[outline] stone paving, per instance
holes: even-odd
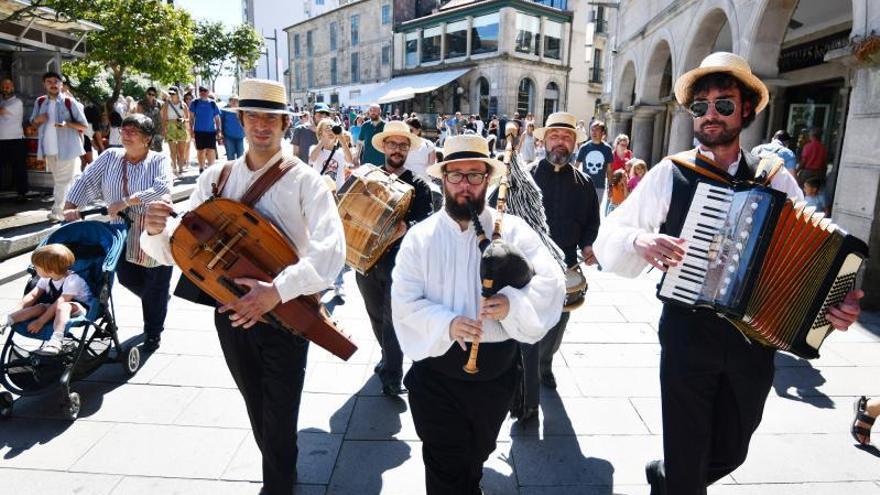
[[[210,310],[173,297],[161,348],[128,380],[119,364],[108,364],[72,387],[82,395],[83,409],[75,423],[62,419],[54,396],[17,401],[13,418],[0,422],[0,486],[5,494],[258,494],[261,462],[242,402],[225,365],[212,325]],[[590,269],[588,303],[573,314],[561,351],[554,363],[559,389],[543,391],[540,421],[523,426],[509,420],[503,426],[496,449],[484,468],[484,486],[486,494],[561,495],[648,494],[642,466],[662,452],[656,326],[660,306],[654,296],[657,272],[630,281]],[[855,447],[848,433],[854,395],[880,395],[880,314],[866,314],[863,323],[828,340],[821,359],[811,363],[780,354],[775,384],[746,464],[708,491],[717,495],[880,494],[880,456]],[[421,450],[405,400],[383,397],[372,369],[379,356],[351,271],[346,276],[347,300],[335,308],[335,315],[361,347],[347,363],[312,345],[301,409],[298,494],[423,494]],[[139,338],[140,302],[119,285],[115,290],[116,313],[123,339]],[[13,305],[25,282],[22,278],[1,286],[0,310]],[[3,262],[2,272],[13,272],[27,263],[26,256]]]

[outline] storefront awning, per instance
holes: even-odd
[[[418,94],[432,91],[451,82],[469,72],[470,68],[419,74],[396,77],[370,92],[362,95],[353,104],[364,105],[374,103],[382,104],[411,99]]]

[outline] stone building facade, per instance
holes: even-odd
[[[393,0],[355,0],[284,29],[288,43],[289,63],[288,86],[290,93],[290,102],[299,107],[320,102],[337,105],[346,105],[381,82],[391,78],[393,7]]]
[[[822,0],[620,0],[615,40],[611,92],[605,96],[607,118],[611,124],[611,134],[630,133],[634,154],[656,164],[664,155],[693,147],[692,118],[673,101],[672,86],[677,77],[698,65],[708,53],[721,50],[735,52],[748,60],[754,72],[766,82],[772,94],[769,106],[741,136],[744,149],[768,140],[776,129],[785,129],[795,137],[809,129],[818,128],[830,155],[827,185],[833,196],[832,219],[847,231],[869,242],[872,254],[864,284],[867,289],[865,307],[880,307],[880,155],[875,150],[880,120],[880,54],[875,54],[874,62],[861,62],[854,57],[854,46],[865,37],[880,32],[880,2],[872,0],[844,0],[829,2]]]
[[[565,109],[587,119],[592,115],[592,101],[588,96],[588,73],[585,58],[585,33],[590,11],[585,1],[553,2],[534,2],[518,0],[457,1],[453,0],[432,14],[397,24],[394,36],[394,78],[444,72],[461,75],[428,92],[397,102],[401,111],[417,113],[431,123],[438,114],[451,112],[478,113],[485,119],[493,114],[506,115],[533,113],[539,125],[552,112]]]

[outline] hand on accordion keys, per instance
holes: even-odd
[[[667,267],[677,266],[683,259],[685,254],[686,242],[684,239],[672,237],[664,234],[644,233],[637,236],[633,243],[633,247],[638,255],[654,267],[666,272]]]
[[[857,321],[860,313],[860,309],[858,301],[864,296],[863,290],[853,290],[848,293],[840,304],[829,308],[825,316],[835,329],[843,331],[847,330],[849,326]]]

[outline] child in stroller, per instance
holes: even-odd
[[[67,324],[71,317],[84,316],[89,306],[94,303],[87,283],[78,274],[69,271],[75,260],[74,254],[64,244],[48,244],[37,249],[32,253],[31,262],[39,278],[32,290],[25,295],[21,302],[21,309],[8,315],[5,320],[5,326],[11,326],[16,323],[30,320],[26,328],[29,333],[38,334],[48,322],[53,321],[53,330],[51,338],[43,343],[34,353],[44,355],[57,355],[62,349],[62,340]]]
[[[58,392],[62,401],[63,413],[70,419],[76,419],[80,409],[80,395],[70,390],[70,384],[89,375],[105,362],[120,362],[128,375],[133,375],[141,365],[139,349],[133,345],[123,347],[118,338],[111,295],[117,262],[124,249],[127,228],[122,224],[111,224],[95,221],[81,221],[64,225],[50,235],[41,245],[38,251],[50,245],[62,244],[71,252],[75,260],[68,271],[84,281],[91,298],[84,301],[80,290],[69,300],[78,302],[71,305],[69,319],[64,325],[44,312],[37,316],[35,310],[25,318],[19,313],[13,316],[14,323],[0,351],[0,387],[0,418],[10,417],[15,396],[33,396]],[[35,254],[35,266],[28,270],[33,275],[25,289],[25,294],[32,294],[42,275],[49,275],[51,279],[63,272],[60,267],[41,267],[42,263]],[[57,354],[47,349],[53,340],[60,344]],[[67,285],[73,277],[68,275],[60,292],[68,293]],[[0,329],[0,336],[6,330],[5,326]],[[45,268],[48,273],[40,273]]]

